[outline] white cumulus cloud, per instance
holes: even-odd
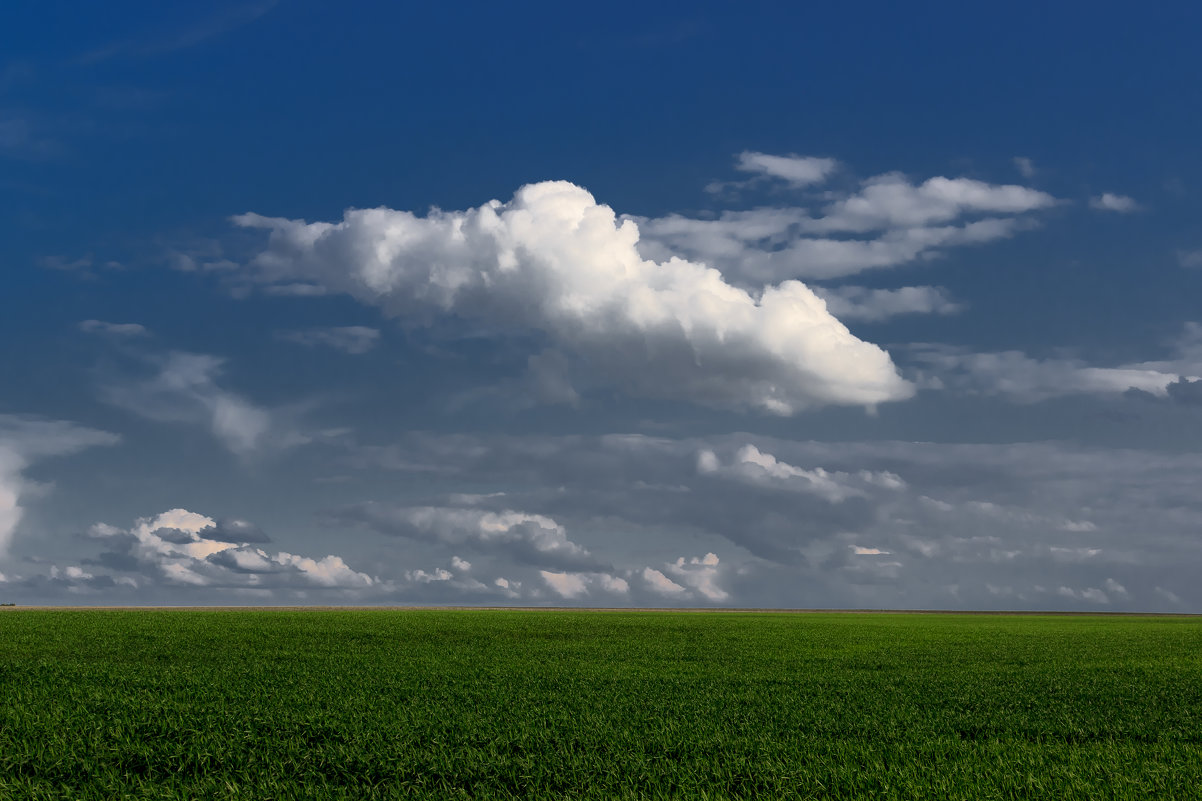
[[[673,581],[662,572],[654,568],[646,567],[642,572],[642,578],[647,587],[652,591],[658,594],[670,597],[679,597],[688,593],[685,587]]]
[[[852,497],[863,496],[868,488],[901,489],[907,485],[900,477],[888,471],[858,471],[854,473],[839,471],[828,471],[822,468],[804,469],[779,460],[770,453],[763,452],[751,443],[738,450],[731,461],[724,465],[712,449],[699,452],[697,464],[699,473],[716,475],[755,485],[804,492],[817,495],[833,503],[838,503]]]
[[[274,554],[252,544],[255,540],[244,542],[231,541],[230,534],[237,526],[223,526],[211,517],[176,508],[150,518],[140,518],[128,530],[101,523],[93,526],[87,534],[110,548],[97,562],[119,569],[138,571],[150,578],[169,584],[203,587],[368,589],[378,584],[378,579],[349,567],[341,557],[332,554],[316,559],[281,551]]]
[[[728,599],[730,594],[718,585],[717,581],[720,571],[720,561],[717,555],[711,552],[702,557],[680,558],[666,566],[666,570],[682,584],[709,601],[716,602]]]
[[[562,598],[571,599],[578,599],[590,594],[592,587],[598,587],[606,593],[624,595],[629,592],[629,585],[626,580],[607,573],[577,573],[540,570],[539,574],[547,585]]]
[[[571,353],[593,379],[604,380],[633,395],[690,401],[719,408],[754,409],[785,416],[809,407],[838,404],[868,406],[909,397],[913,388],[899,375],[885,350],[854,337],[809,288],[793,280],[753,292],[730,285],[715,268],[673,256],[657,262],[639,255],[640,226],[615,214],[581,187],[561,181],[523,186],[507,204],[496,201],[462,212],[432,211],[424,217],[387,208],[348,210],[340,223],[315,223],[245,214],[234,219],[239,225],[270,230],[268,246],[254,259],[255,277],[266,283],[314,283],[374,305],[412,325],[453,314],[506,332],[542,332],[552,350]]]

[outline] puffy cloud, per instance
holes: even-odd
[[[586,593],[587,585],[584,577],[578,574],[549,572],[551,571],[540,571],[540,575],[550,588],[563,598],[576,598]]]
[[[550,517],[510,510],[495,512],[477,508],[422,506],[410,507],[368,503],[340,510],[333,515],[337,520],[366,526],[383,534],[456,546],[467,546],[484,552],[503,553],[519,562],[532,565],[574,568],[586,568],[601,565],[585,548],[569,540],[565,528]]]
[[[714,602],[727,600],[731,595],[717,584],[720,560],[716,554],[710,552],[701,557],[684,558],[680,556],[674,563],[667,565],[666,570],[684,585],[707,600]]]
[[[611,593],[624,594],[628,593],[630,588],[629,584],[625,579],[604,573],[598,574],[598,581],[603,590]]]
[[[413,325],[448,315],[474,320],[501,332],[541,332],[554,350],[570,353],[588,375],[639,396],[689,401],[720,408],[751,408],[785,416],[810,407],[836,404],[868,406],[909,397],[913,388],[898,375],[886,352],[853,336],[812,291],[797,281],[786,281],[753,294],[726,282],[717,270],[672,256],[658,263],[639,256],[639,226],[631,220],[618,221],[609,206],[599,205],[587,191],[564,181],[523,186],[509,203],[495,201],[465,212],[432,211],[425,217],[384,208],[348,211],[339,223],[311,223],[246,214],[234,219],[240,225],[270,230],[268,246],[254,259],[257,279],[269,283],[312,283],[351,295]]]
[[[624,595],[630,590],[627,580],[605,573],[575,573],[540,570],[539,574],[547,585],[562,598],[574,600],[579,599],[590,593],[592,587],[598,587],[607,593]]]
[[[23,513],[21,497],[33,488],[22,472],[30,465],[45,458],[70,454],[90,447],[115,444],[118,440],[118,436],[64,421],[47,420],[31,416],[0,414],[0,557],[7,551]]]
[[[685,587],[671,580],[662,572],[654,568],[646,567],[642,572],[642,579],[646,586],[653,592],[657,594],[672,597],[679,597],[688,593]]]
[[[1165,390],[1169,398],[1180,403],[1190,405],[1202,405],[1202,380],[1190,380],[1182,376],[1177,380],[1166,385]]]
[[[838,166],[838,162],[831,158],[807,157],[794,155],[780,156],[750,151],[744,151],[737,156],[736,168],[741,171],[783,180],[796,187],[801,187],[824,182],[827,178]]]
[[[1125,587],[1118,582],[1113,580],[1113,578],[1107,578],[1107,580],[1102,582],[1102,589],[1113,595],[1118,595],[1122,598],[1126,598],[1128,594]]]
[[[778,460],[771,454],[760,451],[755,445],[747,444],[738,450],[729,464],[723,465],[712,450],[702,450],[698,457],[698,469],[699,473],[725,476],[750,484],[805,492],[819,496],[833,503],[839,503],[851,497],[865,496],[867,487],[901,489],[907,485],[900,477],[890,472],[859,471],[854,474],[839,471],[829,472],[822,468],[804,469]]]
[[[1098,196],[1094,196],[1089,199],[1089,207],[1095,210],[1123,213],[1130,213],[1138,210],[1139,206],[1133,198],[1126,196],[1107,192]]]
[[[866,287],[850,285],[832,288],[818,288],[814,291],[826,301],[828,310],[837,317],[844,320],[882,321],[902,314],[934,314],[949,315],[961,311],[963,306],[953,301],[944,288],[931,286],[910,286],[893,289],[871,289]]]
[[[347,326],[345,327],[324,327],[278,332],[277,336],[282,340],[311,347],[320,346],[328,347],[355,355],[366,353],[374,347],[379,339],[380,333],[377,329],[363,326]]]
[[[273,555],[251,544],[266,539],[258,529],[242,521],[222,524],[212,518],[182,509],[173,509],[153,517],[139,519],[130,529],[120,529],[103,523],[94,525],[88,532],[90,538],[100,541],[110,548],[96,563],[114,569],[139,572],[149,579],[163,583],[196,587],[221,587],[361,590],[376,587],[380,580],[350,568],[340,556],[330,555],[317,559],[281,551]],[[235,535],[240,531],[248,536],[239,540]]]

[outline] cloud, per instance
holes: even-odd
[[[248,521],[237,519],[217,519],[212,526],[200,530],[199,535],[210,540],[239,544],[270,542],[270,538],[258,527]]]
[[[340,510],[331,515],[337,521],[365,526],[383,534],[455,546],[470,547],[478,551],[505,554],[517,562],[534,566],[569,568],[595,568],[601,564],[583,547],[568,538],[565,528],[550,517],[506,509],[498,512],[469,507],[395,506],[376,503],[366,503]]]
[[[838,167],[838,162],[831,158],[806,157],[794,155],[780,156],[750,151],[744,151],[737,156],[736,169],[782,180],[795,187],[802,187],[824,182]]]
[[[1015,156],[1012,161],[1022,177],[1029,180],[1034,177],[1037,171],[1031,158],[1019,156]]]
[[[587,585],[583,576],[576,574],[539,571],[543,579],[559,596],[567,598],[576,598],[586,593]]]
[[[687,593],[686,588],[670,579],[662,572],[653,568],[647,567],[642,572],[642,579],[646,586],[654,593],[670,597],[679,598]]]
[[[673,563],[666,566],[666,570],[681,583],[675,586],[685,585],[707,601],[716,602],[728,600],[731,595],[716,583],[720,573],[720,561],[718,556],[711,552],[701,557],[686,558],[681,556]]]
[[[106,402],[153,421],[182,423],[205,426],[222,445],[238,456],[247,457],[269,450],[278,450],[306,443],[312,438],[290,426],[283,411],[264,408],[236,393],[223,388],[218,382],[225,360],[212,355],[182,352],[169,352],[165,354],[147,354],[142,357],[144,363],[154,367],[155,375],[139,380],[111,381],[101,386],[101,398]]]
[[[1087,588],[1078,590],[1065,586],[1060,586],[1057,590],[1057,594],[1068,599],[1081,600],[1092,604],[1105,605],[1110,603],[1110,599],[1101,589],[1095,588]]]
[[[733,461],[724,466],[712,450],[702,450],[698,457],[698,471],[703,474],[723,476],[754,485],[805,492],[819,496],[832,503],[839,503],[851,497],[864,496],[868,487],[881,487],[889,489],[905,488],[905,482],[898,476],[890,472],[859,471],[855,474],[837,471],[829,472],[823,468],[805,469],[777,460],[772,454],[763,452],[750,443],[736,451]]]
[[[1001,395],[1019,402],[1032,403],[1052,398],[1078,394],[1117,395],[1134,390],[1160,397],[1168,396],[1169,385],[1182,380],[1172,365],[1161,362],[1148,362],[1106,367],[1092,366],[1078,359],[1062,358],[1039,360],[1019,351],[977,353],[951,346],[927,344],[911,346],[910,353],[913,359],[931,372],[918,380],[921,386],[955,387],[972,392]]]
[[[748,285],[792,279],[831,279],[855,274],[865,270],[892,267],[937,255],[946,248],[986,243],[1008,237],[1034,223],[1026,215],[1055,206],[1059,201],[1047,193],[1017,185],[997,185],[966,178],[933,177],[917,185],[898,173],[886,173],[863,181],[857,193],[829,193],[827,203],[819,210],[800,207],[724,211],[715,218],[695,219],[676,214],[650,219],[632,217],[643,233],[638,245],[645,258],[663,260],[679,255],[720,268],[728,280]]]
[[[344,327],[329,327],[277,332],[277,337],[282,340],[310,347],[322,346],[331,348],[355,355],[366,353],[377,344],[380,334],[377,329],[361,326],[348,326]]]
[[[636,396],[680,400],[725,409],[754,409],[783,416],[823,405],[871,405],[909,397],[913,390],[897,373],[886,351],[854,337],[804,284],[789,280],[754,294],[728,284],[717,270],[675,257],[657,263],[638,255],[639,226],[629,220],[619,222],[610,207],[598,204],[587,191],[564,181],[523,186],[509,203],[495,201],[465,212],[432,211],[425,217],[384,208],[347,211],[340,223],[313,223],[247,214],[234,219],[240,225],[270,231],[268,246],[253,260],[255,279],[267,283],[315,283],[351,295],[414,327],[453,315],[505,333],[544,335],[552,350],[569,354],[587,375]]]
[[[833,288],[815,288],[816,293],[826,301],[828,310],[841,320],[860,320],[868,322],[879,322],[902,314],[933,314],[948,315],[960,312],[964,307],[951,299],[944,288],[929,286],[909,286],[896,289],[870,289],[866,287],[849,285]]]
[[[282,551],[272,554],[252,544],[267,540],[258,529],[244,521],[219,522],[209,517],[182,509],[173,509],[151,518],[140,518],[130,529],[121,529],[105,524],[96,524],[87,532],[90,538],[109,547],[95,563],[114,569],[137,572],[146,580],[169,585],[197,587],[236,587],[266,589],[294,589],[317,588],[360,591],[380,585],[379,579],[350,568],[341,557],[330,555],[316,559]]]
[[[1095,210],[1123,213],[1129,213],[1139,210],[1139,206],[1133,198],[1126,196],[1107,192],[1098,196],[1094,196],[1089,199],[1089,207]]]
[[[144,326],[134,323],[126,323],[118,324],[97,320],[90,319],[81,321],[78,325],[79,330],[86,333],[93,333],[117,337],[145,337],[150,333]]]
[[[1202,405],[1202,380],[1190,380],[1184,377],[1180,377],[1175,381],[1168,384],[1165,388],[1166,393],[1169,398],[1180,403],[1188,405]]]
[[[870,269],[893,267],[938,254],[944,248],[978,244],[1009,237],[1026,223],[1019,219],[988,218],[957,225],[906,227],[875,233],[867,238],[819,237],[799,235],[808,217],[803,210],[756,209],[743,212],[724,212],[716,219],[692,219],[676,215],[639,222],[647,238],[640,243],[640,250],[650,258],[665,258],[674,252],[715,265],[733,280],[749,284],[795,278],[821,280],[845,277]]]
[[[604,592],[611,594],[624,595],[630,590],[627,580],[605,573],[575,573],[540,570],[539,574],[547,585],[562,598],[576,600],[590,594],[592,589],[599,588]]]
[[[1196,532],[1202,501],[1194,489],[1202,477],[1202,459],[1184,440],[1181,453],[1081,447],[1054,443],[976,444],[870,441],[801,441],[744,434],[673,438],[631,434],[593,436],[411,435],[383,460],[363,464],[366,470],[391,464],[411,472],[413,484],[494,487],[506,495],[477,503],[503,504],[552,519],[567,531],[589,532],[589,552],[613,566],[589,569],[537,565],[548,572],[578,574],[602,572],[628,581],[632,601],[660,599],[672,606],[714,602],[689,581],[713,569],[713,586],[730,596],[719,603],[736,606],[1088,609],[1089,599],[1057,595],[1057,587],[1102,590],[1114,609],[1173,609],[1156,587],[1173,592],[1189,607],[1202,605],[1191,571],[1202,555]],[[463,544],[444,543],[448,550],[468,557]],[[705,556],[678,557],[682,553],[722,555],[720,564]],[[1107,578],[1123,585],[1126,597],[1107,586]],[[605,598],[596,587],[578,599]],[[525,578],[506,567],[507,580]],[[546,586],[536,574],[530,586]]]
[[[42,459],[71,454],[91,447],[113,445],[119,441],[116,435],[63,421],[49,420],[32,416],[0,414],[0,558],[7,551],[23,514],[22,497],[35,487],[23,474],[26,468]]]
[[[1196,250],[1181,250],[1177,252],[1178,261],[1181,266],[1187,268],[1198,268],[1202,267],[1202,249]]]
[[[114,42],[86,53],[79,58],[81,64],[95,64],[119,58],[145,58],[158,56],[193,47],[249,24],[266,14],[278,4],[278,0],[259,0],[259,2],[241,2],[230,5],[181,29],[163,31],[149,37]]]

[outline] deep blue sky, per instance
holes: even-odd
[[[23,4],[8,11],[0,42],[0,594],[25,602],[620,603],[1198,610],[1202,596],[1185,577],[1202,560],[1202,509],[1189,491],[1202,471],[1202,329],[1193,328],[1202,277],[1202,92],[1196,4],[1170,3],[1136,10],[1093,4],[672,4],[569,7],[552,3],[437,5],[280,2]],[[720,270],[723,281],[758,305],[765,288],[798,279],[827,299],[828,312],[738,313],[675,298],[658,277],[671,255]],[[623,285],[622,243],[555,228],[565,200],[513,199],[520,186],[567,180],[637,226],[648,272]],[[235,225],[234,214],[337,223],[348,209],[389,208],[379,227],[348,225],[311,254],[276,230]],[[495,199],[534,223],[463,243],[401,213],[441,209],[471,230],[472,210]],[[875,368],[870,344],[826,356],[824,334],[797,321],[807,313],[889,353]],[[387,288],[368,276],[387,230],[427,233],[385,263]],[[863,244],[895,255],[828,268],[819,253]],[[461,271],[472,292],[432,300],[441,270]],[[650,286],[668,322],[647,323],[638,299]],[[298,566],[291,556],[341,558],[349,568]],[[528,234],[507,273],[505,243]],[[701,286],[691,272],[672,291]]]

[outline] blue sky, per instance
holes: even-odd
[[[1192,577],[1202,561],[1202,317],[1196,311],[1202,275],[1202,104],[1196,36],[1202,12],[1184,2],[1131,12],[1082,4],[1011,4],[1003,12],[949,3],[817,8],[699,3],[572,9],[553,4],[437,6],[280,2],[33,4],[11,11],[0,45],[0,596],[17,603],[575,604],[1200,611],[1202,595]]]

